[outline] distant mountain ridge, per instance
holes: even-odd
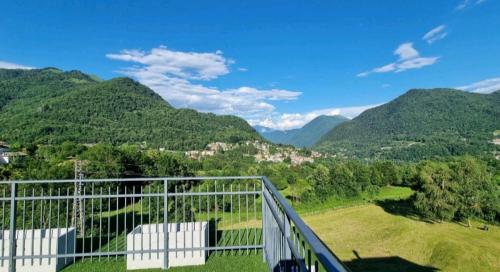
[[[266,133],[276,131],[280,131],[275,129],[274,129],[263,126],[258,125],[254,125],[256,126],[253,126],[255,130],[259,133]]]
[[[483,153],[487,154],[496,148],[491,143],[494,131],[500,130],[500,92],[488,94],[469,93],[460,90],[448,89],[432,89],[428,90],[414,89],[387,103],[378,107],[367,110],[349,122],[344,123],[336,127],[326,134],[316,145],[317,149],[341,152],[360,157],[375,157],[382,156],[399,159],[407,159],[428,158],[434,156],[440,156]]]
[[[204,148],[208,143],[216,141],[233,142],[262,139],[246,121],[234,116],[220,116],[208,113],[202,113],[189,109],[177,109],[171,106],[159,95],[147,87],[129,78],[119,78],[103,81],[78,71],[65,72],[55,68],[28,70],[16,70],[0,69],[0,139],[12,143],[18,142],[23,144],[38,143],[50,144],[71,141],[82,143],[96,143],[100,142],[116,144],[129,143],[145,143],[151,146],[163,147],[168,149],[183,150]]]
[[[322,115],[317,117],[302,127],[303,128],[281,131],[283,130],[276,130],[261,126],[256,126],[254,127],[264,138],[273,143],[280,144],[286,144],[298,147],[311,147],[328,132],[336,126],[350,119],[339,115],[331,116]]]

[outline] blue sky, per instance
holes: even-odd
[[[124,75],[132,77],[151,87],[173,105],[223,114],[239,115],[252,123],[283,129],[298,127],[320,114],[342,114],[352,118],[365,109],[391,100],[411,88],[460,87],[469,91],[488,92],[500,86],[500,0],[400,1],[137,1],[10,1],[0,0],[0,68],[56,67],[66,70],[77,69],[107,79]]]

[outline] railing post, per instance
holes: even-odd
[[[261,209],[262,225],[262,239],[263,247],[262,252],[263,258],[263,262],[266,262],[266,234],[265,236],[266,231],[265,226],[266,228],[265,216],[266,218],[265,208],[264,189],[265,184],[264,183],[263,178],[261,178],[261,199],[262,205]]]
[[[166,178],[164,181],[164,208],[163,217],[164,215],[163,224],[164,240],[164,244],[163,269],[166,270],[168,269],[168,256],[169,252],[168,251],[169,246],[168,219],[168,183]]]
[[[283,213],[283,221],[285,233],[284,234],[285,241],[284,242],[285,247],[284,250],[285,259],[288,261],[291,261],[292,259],[292,255],[290,247],[287,242],[287,239],[291,239],[290,222],[289,218],[287,217],[286,213]]]
[[[16,210],[17,212],[16,203],[17,185],[14,181],[11,184],[11,202],[10,221],[9,250],[9,271],[11,272],[15,272],[16,270],[15,256],[16,254]]]

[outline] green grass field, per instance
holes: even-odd
[[[500,227],[490,226],[489,231],[484,231],[479,229],[482,224],[475,222],[471,228],[455,223],[434,223],[424,222],[410,216],[397,215],[386,211],[383,207],[373,204],[364,205],[329,211],[304,217],[305,221],[320,237],[353,271],[382,271],[386,272],[399,271],[500,271]]]
[[[262,255],[253,253],[248,255],[244,254],[233,256],[225,256],[213,255],[208,258],[206,265],[202,266],[182,267],[172,268],[167,271],[175,272],[203,272],[230,271],[246,272],[261,271],[267,271],[267,265],[262,260]],[[64,269],[63,272],[75,272],[79,271],[98,272],[119,272],[126,271],[126,262],[121,258],[116,261],[91,262],[89,261],[79,262]],[[160,269],[152,269],[148,270],[134,270],[138,272],[142,272],[146,271],[148,272],[163,271]]]
[[[405,199],[411,196],[413,192],[410,188],[406,187],[387,186],[380,188],[379,192],[374,195],[369,196],[366,192],[357,197],[347,199],[343,199],[331,198],[323,202],[315,203],[292,203],[293,208],[301,215],[305,215],[317,213],[334,209],[344,208],[353,206],[357,206],[363,204],[380,200],[386,200],[391,199],[396,200],[401,199]],[[282,193],[286,196],[288,194],[286,191]]]
[[[405,271],[500,271],[500,227],[490,226],[489,232],[478,229],[483,225],[475,221],[471,228],[455,223],[435,223],[422,221],[407,211],[405,199],[413,193],[409,188],[388,186],[383,188],[374,196],[363,195],[357,198],[345,200],[331,199],[322,203],[305,204],[293,203],[294,207],[308,224],[332,250],[336,254],[354,271],[382,271],[386,272]],[[229,256],[211,255],[205,266],[180,268],[175,268],[170,271],[246,271],[266,271],[267,267],[262,261],[262,255],[256,253],[248,255]],[[86,261],[77,263],[66,268],[64,272],[81,271],[111,272],[118,271],[125,271],[125,261],[121,259],[108,261],[98,263]],[[248,220],[229,222],[230,214],[226,212],[224,220],[219,216],[219,229],[225,233],[231,233],[231,229],[259,228],[261,215],[259,211],[254,220],[251,216]],[[109,242],[110,250],[125,247],[121,237]],[[221,239],[221,244],[230,244],[225,239]],[[201,218],[205,218],[207,214],[202,214]],[[109,250],[103,246],[102,251]],[[213,218],[212,212],[209,218]]]

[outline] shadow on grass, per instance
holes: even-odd
[[[429,272],[440,271],[437,268],[429,266],[425,266],[417,264],[405,259],[398,256],[381,257],[365,258],[361,258],[357,252],[354,249],[353,252],[357,258],[343,263],[353,272],[364,271],[398,272],[402,271],[423,272]]]
[[[142,215],[132,212],[127,212],[120,214],[101,218],[99,219],[96,215],[93,221],[89,218],[86,218],[85,234],[85,238],[79,237],[77,239],[77,252],[111,251],[114,250],[125,250],[124,244],[123,244],[126,238],[125,236],[141,223],[148,224],[149,219],[147,215]],[[124,241],[118,241],[121,243],[116,244],[116,239],[121,239]]]
[[[428,223],[436,223],[429,219],[424,218],[419,215],[415,209],[412,204],[412,198],[406,199],[395,199],[377,200],[372,203],[383,208],[385,212],[395,215],[402,216],[412,219]]]
[[[216,230],[215,225],[215,221],[211,218],[210,223],[209,241],[211,247],[221,247],[248,246],[248,249],[228,249],[211,251],[209,255],[212,256],[225,256],[240,255],[242,254],[247,255],[251,253],[255,254],[261,251],[260,246],[262,243],[262,230],[259,228],[242,228],[234,229]]]
[[[353,249],[353,252],[356,257],[357,258],[349,261],[341,261],[329,247],[313,232],[322,244],[326,247],[330,254],[353,272],[363,271],[398,272],[403,271],[428,272],[439,271],[439,269],[433,267],[420,265],[407,260],[398,256],[397,256],[366,258],[361,258],[357,251]],[[416,216],[412,210],[410,204],[407,200],[384,200],[377,203],[388,212],[404,216]]]
[[[434,272],[439,271],[439,269],[431,266],[426,266],[418,264],[397,256],[381,257],[361,258],[357,252],[354,249],[353,251],[357,258],[349,261],[343,262],[344,266],[348,268],[351,272],[371,271],[378,272],[399,272],[403,271],[420,272]],[[296,263],[288,260],[284,260],[279,262],[272,270],[273,272],[286,271],[298,271]],[[320,271],[325,271],[325,268],[320,264]],[[312,269],[313,272],[318,270]]]

